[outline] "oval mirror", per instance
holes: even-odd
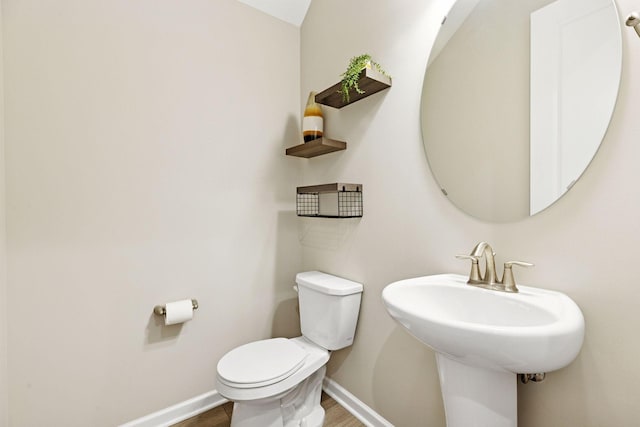
[[[424,145],[430,167],[444,194],[458,207],[474,217],[495,222],[513,221],[536,214],[552,204],[572,187],[591,161],[604,137],[617,99],[621,70],[621,31],[614,0],[458,0],[444,21],[429,58],[423,86],[421,119]]]

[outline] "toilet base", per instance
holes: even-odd
[[[320,405],[323,380],[326,372],[326,367],[322,366],[305,380],[296,386],[276,396],[250,401],[235,401],[231,421],[231,427],[298,427],[302,425],[306,427],[322,427],[324,420],[324,410]]]

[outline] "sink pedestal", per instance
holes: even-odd
[[[517,375],[509,372],[493,370],[464,364],[451,359],[440,353],[436,353],[436,357],[447,422],[447,427],[517,427]]]

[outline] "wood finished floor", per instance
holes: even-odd
[[[232,401],[192,418],[186,420],[174,425],[173,427],[229,427],[233,405]],[[325,418],[324,427],[360,427],[364,425],[342,407],[332,398],[327,395],[323,391],[321,404],[325,410]]]

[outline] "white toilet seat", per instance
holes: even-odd
[[[281,373],[268,380],[264,381],[264,375],[261,382],[266,384],[229,381],[237,378],[244,378],[245,381],[250,381],[249,377],[234,371],[234,376],[225,366],[222,361],[237,350],[246,346],[250,350],[254,348],[260,348],[266,340],[253,342],[233,350],[223,357],[218,365],[216,390],[225,398],[235,401],[247,401],[274,397],[296,386],[327,363],[329,359],[329,351],[301,337],[290,339],[280,338],[276,340],[284,340],[288,344],[274,344],[284,351],[275,358],[287,358],[294,361],[296,357],[284,353],[290,351],[294,354],[299,354],[299,350],[305,355],[300,366],[290,366],[286,374]],[[254,365],[264,363],[256,353]],[[247,369],[248,365],[238,365],[238,370]],[[234,362],[235,358],[230,356],[229,360]],[[265,347],[271,346],[268,342]],[[235,373],[239,377],[234,377]]]
[[[300,346],[285,338],[275,338],[248,343],[236,348],[225,355],[218,363],[217,370],[219,380],[229,386],[240,388],[250,388],[266,386],[283,380],[291,375],[303,365],[307,354]]]

